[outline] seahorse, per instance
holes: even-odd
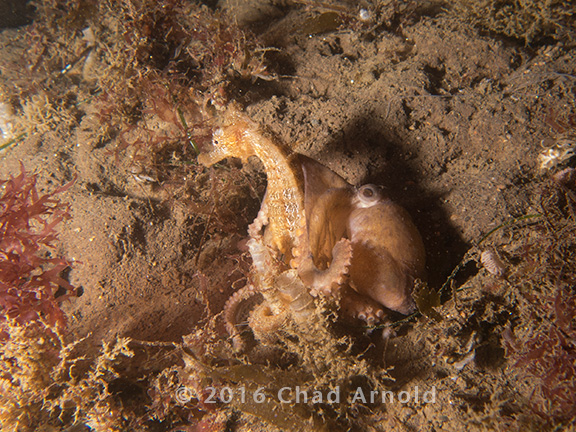
[[[253,121],[243,113],[234,108],[229,108],[224,115],[223,125],[213,133],[213,146],[209,152],[200,154],[198,158],[199,162],[206,166],[210,166],[228,157],[238,157],[245,163],[249,157],[256,156],[263,163],[267,178],[268,184],[262,207],[268,222],[265,243],[274,246],[285,258],[285,262],[289,263],[293,257],[294,249],[297,245],[298,238],[305,226],[303,181],[302,172],[298,160],[298,155],[279,143],[271,135],[267,134]]]

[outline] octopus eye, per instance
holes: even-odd
[[[361,192],[364,198],[371,198],[373,197],[375,193],[373,189],[369,187],[364,187],[362,191]]]
[[[369,184],[370,185],[365,185],[359,188],[357,194],[357,198],[360,206],[365,207],[369,207],[375,204],[379,201],[381,197],[379,189],[377,186]]]

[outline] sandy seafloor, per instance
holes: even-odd
[[[563,375],[542,383],[548,363],[536,364],[526,344],[539,330],[551,331],[557,318],[551,306],[561,285],[568,304],[574,292],[569,261],[562,277],[552,285],[549,276],[528,271],[546,265],[549,258],[534,258],[528,254],[539,244],[538,233],[553,229],[540,216],[503,226],[474,249],[486,232],[525,215],[543,215],[542,198],[555,184],[550,177],[572,164],[569,155],[553,159],[543,168],[541,156],[551,148],[565,153],[576,146],[574,135],[576,108],[576,57],[567,41],[553,39],[533,44],[487,32],[438,8],[409,17],[389,32],[384,25],[369,33],[362,25],[346,25],[309,35],[302,29],[311,15],[326,11],[296,2],[269,15],[255,27],[264,44],[282,51],[282,63],[270,66],[278,76],[271,80],[250,79],[230,93],[253,119],[270,130],[293,150],[321,162],[354,185],[377,183],[410,212],[423,237],[427,253],[429,286],[437,291],[468,252],[473,259],[489,248],[498,253],[510,277],[501,279],[472,260],[456,277],[437,312],[444,318],[439,322],[423,316],[392,331],[375,330],[365,337],[357,327],[351,332],[374,345],[380,367],[393,367],[394,391],[436,388],[436,403],[415,402],[375,405],[355,413],[353,430],[442,431],[473,430],[556,430],[573,424],[575,417],[544,387],[565,386],[573,391],[575,376]],[[174,166],[137,166],[130,149],[119,151],[121,134],[102,137],[99,97],[86,97],[93,82],[84,82],[80,64],[55,85],[78,106],[73,120],[47,122],[1,152],[0,179],[19,174],[21,162],[28,172],[38,172],[40,191],[51,191],[78,176],[73,186],[59,198],[71,204],[71,219],[61,226],[57,253],[74,262],[68,278],[83,294],[61,305],[68,315],[68,339],[87,337],[87,355],[94,355],[101,343],[120,335],[143,341],[178,342],[221,311],[227,298],[244,283],[251,262],[244,245],[247,227],[256,214],[265,189],[265,177],[259,163],[227,162],[234,171],[235,188],[218,181],[218,171],[182,164],[169,179],[157,173],[175,170]],[[21,90],[27,69],[58,71],[61,66],[37,50],[30,65],[29,44],[37,30],[32,24],[0,31],[0,72],[4,90],[16,79]],[[141,423],[142,430],[274,430],[265,418],[223,409],[213,429],[194,429],[202,417],[199,413],[187,423]],[[564,331],[564,352],[574,363],[574,314]],[[134,124],[151,130],[165,127],[153,112],[147,112]],[[230,13],[244,23],[253,19],[243,6],[232,5]],[[140,380],[142,399],[126,398],[121,404],[148,404],[145,379]],[[0,118],[4,131],[14,119],[8,114]],[[182,363],[171,357],[163,366]],[[150,377],[160,371],[151,365]],[[342,431],[351,426],[342,420]]]

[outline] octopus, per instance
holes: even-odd
[[[200,163],[208,167],[228,157],[240,158],[244,162],[253,156],[261,160],[267,177],[267,187],[258,216],[248,228],[249,240],[247,244],[253,263],[251,282],[233,294],[225,305],[224,316],[227,328],[237,346],[241,347],[239,325],[246,322],[257,341],[267,345],[274,341],[274,331],[290,319],[304,327],[315,309],[315,298],[323,298],[331,302],[342,316],[361,320],[370,325],[380,322],[388,309],[407,315],[416,309],[411,293],[415,280],[425,278],[425,252],[422,239],[408,212],[389,198],[380,187],[371,184],[355,187],[333,171],[306,156],[293,152],[234,106],[223,113],[221,125],[214,133],[212,148],[197,157]]]

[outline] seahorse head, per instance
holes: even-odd
[[[235,157],[239,158],[244,162],[251,156],[255,155],[251,142],[246,136],[250,131],[255,130],[255,126],[246,124],[246,120],[238,118],[236,115],[230,115],[226,120],[226,124],[213,132],[212,142],[212,146],[208,152],[203,153],[198,156],[198,161],[205,166],[210,166],[228,157]]]

